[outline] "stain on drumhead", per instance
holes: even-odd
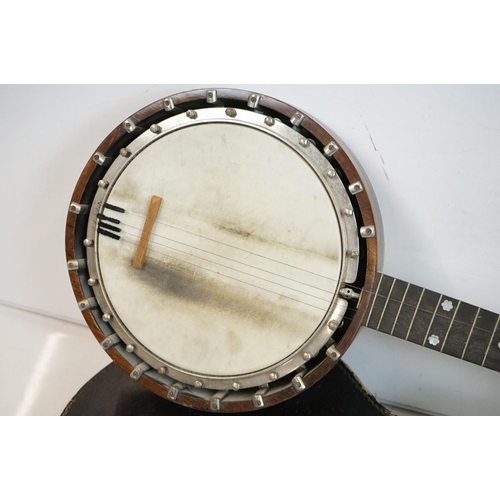
[[[279,316],[275,305],[269,301],[269,294],[263,290],[238,287],[223,276],[196,268],[188,263],[184,263],[167,257],[160,258],[152,252],[141,271],[130,266],[126,270],[132,280],[137,281],[151,290],[151,294],[164,306],[166,299],[185,302],[187,304],[195,304],[206,317],[221,315],[229,315],[240,319],[245,322],[253,322],[257,328],[272,328],[285,321],[290,329],[298,322],[304,321],[309,314],[303,310],[298,312],[294,301],[281,296]],[[313,319],[318,317],[317,310],[313,309],[309,312]],[[282,308],[286,309],[285,315]]]

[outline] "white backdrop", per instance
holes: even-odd
[[[68,278],[64,252],[65,219],[72,191],[85,164],[103,138],[117,125],[136,110],[160,98],[195,87],[240,87],[267,94],[301,108],[335,133],[360,161],[374,188],[384,222],[385,238],[384,271],[391,275],[500,313],[500,266],[497,255],[500,244],[500,86],[328,86],[195,84],[189,85],[85,86],[0,86],[1,138],[0,200],[2,233],[0,303],[84,325],[73,297]],[[500,374],[436,353],[364,328],[344,358],[367,386],[383,401],[432,413],[457,414],[500,414]],[[95,342],[95,353],[101,349]]]

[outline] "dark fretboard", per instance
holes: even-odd
[[[383,274],[378,274],[377,281],[365,322],[368,327],[388,334],[476,364],[500,372],[500,315],[426,289]]]

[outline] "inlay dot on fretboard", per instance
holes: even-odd
[[[433,346],[439,345],[440,339],[437,335],[433,334],[434,335],[430,335],[428,339],[429,344],[430,344]]]
[[[451,311],[453,309],[454,305],[452,301],[448,300],[444,300],[441,305],[442,309],[447,312]]]

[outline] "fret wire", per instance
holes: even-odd
[[[401,301],[399,300],[391,298],[390,301],[400,304],[400,309],[403,306],[410,308],[414,308],[415,306],[410,304],[406,304],[402,301],[404,298]],[[456,324],[465,325],[470,327],[471,323],[463,321],[457,321]],[[436,313],[436,317],[444,319],[448,319],[448,316]],[[423,309],[419,309],[423,312],[426,312],[432,314],[432,310]],[[378,295],[379,298],[384,299],[388,298],[384,295]],[[483,328],[477,328],[478,330],[483,331],[491,331]],[[460,303],[462,301],[457,301],[457,308]],[[478,307],[473,304],[468,304],[473,307]],[[368,293],[374,295],[376,292],[370,292]],[[492,311],[490,311],[494,314],[498,314]],[[367,326],[367,321],[364,325]],[[410,282],[409,285],[413,285]],[[450,300],[456,300],[455,298]],[[454,307],[454,308],[456,312],[456,308]],[[386,276],[390,278],[390,276]],[[435,292],[436,294],[439,292]],[[442,296],[446,297],[445,295]],[[417,286],[419,285],[414,285]]]
[[[401,300],[395,299],[391,297],[389,299],[390,302],[395,302],[399,304],[398,310],[390,332],[384,332],[392,336],[395,332],[397,323],[404,306],[410,308],[417,307],[413,305],[405,303],[409,288],[412,284],[403,280],[397,280],[406,283],[406,288]],[[394,278],[382,273],[378,273],[381,277],[375,291],[368,292],[369,295],[373,295],[373,297],[368,316],[363,325],[367,327],[372,314],[376,299],[388,299],[388,297],[384,295],[379,295],[379,291],[381,284],[382,277]],[[471,326],[471,323],[464,321],[456,321],[456,316],[462,301],[456,301],[456,305],[454,308],[454,312],[448,329],[445,335],[441,348],[438,352],[442,352],[452,327],[455,325],[462,325]],[[434,318],[449,319],[448,315],[439,314],[437,311]],[[432,311],[425,309],[421,309],[419,310],[433,315]],[[475,328],[478,330],[485,332],[491,332],[483,328]],[[366,293],[366,291],[362,289],[362,293]],[[441,298],[447,296],[442,294]],[[404,337],[407,341],[408,337]],[[451,300],[457,300],[452,298]],[[471,306],[476,307],[471,304]]]
[[[500,319],[500,315],[499,315],[495,324],[493,331],[491,335],[490,340],[483,359],[481,366],[484,366],[484,364],[486,360],[487,355],[491,347],[492,342],[499,324]]]
[[[404,303],[407,293],[409,287],[413,283],[404,282],[407,283],[407,288],[401,300],[396,299],[392,298],[388,299],[392,302],[395,302],[399,304],[399,309],[396,318],[396,321],[403,306],[411,308],[417,307],[410,304]],[[362,293],[368,293],[368,295],[373,295],[374,297],[372,304],[373,307],[373,303],[377,297],[381,299],[387,299],[388,297],[384,295],[379,295],[378,292],[379,286],[376,291],[367,292],[361,288],[355,287],[351,287],[354,289],[358,289]],[[456,324],[459,324],[469,326],[472,324],[465,321],[457,321]],[[455,318],[456,310],[461,302],[454,298],[450,298],[450,300],[457,300],[457,307],[454,307],[455,311],[453,318]],[[446,319],[450,316],[436,313],[436,317]],[[421,309],[422,312],[426,312],[432,314],[432,310]],[[370,314],[364,324],[366,327],[370,318]],[[477,328],[477,330],[484,331],[491,331],[483,328]],[[388,278],[392,278],[391,276],[387,275],[381,275]],[[473,307],[478,307],[473,304],[468,304]],[[447,297],[446,295],[442,295],[442,297]],[[498,314],[492,311],[490,311],[494,314]],[[436,294],[439,292],[435,292]],[[398,280],[401,281],[405,280]],[[370,313],[371,315],[371,308]]]
[[[393,323],[390,334],[392,336],[398,319],[403,305],[410,285],[410,283],[408,282],[403,296],[400,303],[395,319]]]
[[[422,346],[425,346],[433,323],[436,316],[437,311],[442,299],[443,295],[441,294],[438,300],[432,316],[428,327],[426,333]]]
[[[426,289],[424,288],[423,288],[418,301],[415,307],[415,311],[414,312],[409,326],[405,337],[405,340],[408,340],[408,337],[417,313],[418,312],[418,308],[422,299],[424,293]]]
[[[393,278],[393,281],[389,291],[383,308],[377,325],[376,330],[379,330],[381,323],[387,307],[392,292],[396,281],[396,278]]]
[[[373,296],[372,303],[370,309],[369,314],[365,322],[365,325],[368,325],[370,320],[373,309],[377,296],[379,290],[381,285],[382,280],[384,275],[380,273],[379,274],[380,278],[376,289]]]
[[[459,308],[462,302],[460,301],[459,301],[456,308],[454,313],[450,322],[450,324],[446,332],[445,337],[442,344],[441,348],[439,352],[442,352],[453,324]]]
[[[399,304],[398,313],[397,313],[392,327],[391,332],[384,332],[389,335],[393,335],[397,321],[399,317],[399,313],[402,309],[403,306],[407,307],[412,309],[418,307],[413,305],[409,304],[403,302],[406,296],[406,292],[401,300],[391,298],[390,301],[395,302]],[[451,321],[456,325],[464,325],[470,328],[471,323],[464,321],[454,321],[456,313],[461,301],[457,301],[456,307],[454,307],[455,311]],[[434,313],[430,310],[420,308],[420,312],[428,313],[429,315]],[[435,318],[448,319],[448,316],[442,315],[436,313]],[[484,328],[477,327],[476,330],[478,331],[487,332],[491,331]],[[368,321],[364,321],[363,325],[369,328],[376,329],[375,327],[368,327]],[[355,312],[358,310],[356,308],[348,307],[348,310]],[[387,299],[387,297],[383,295],[378,295],[378,298]],[[374,295],[376,292],[369,292],[370,295]],[[408,282],[407,289],[412,284]],[[471,304],[467,304],[473,307],[478,307]],[[498,314],[491,311],[489,311],[496,315]]]
[[[478,308],[478,310],[476,314],[470,330],[460,359],[463,359],[472,333],[478,318],[480,310],[482,309]]]

